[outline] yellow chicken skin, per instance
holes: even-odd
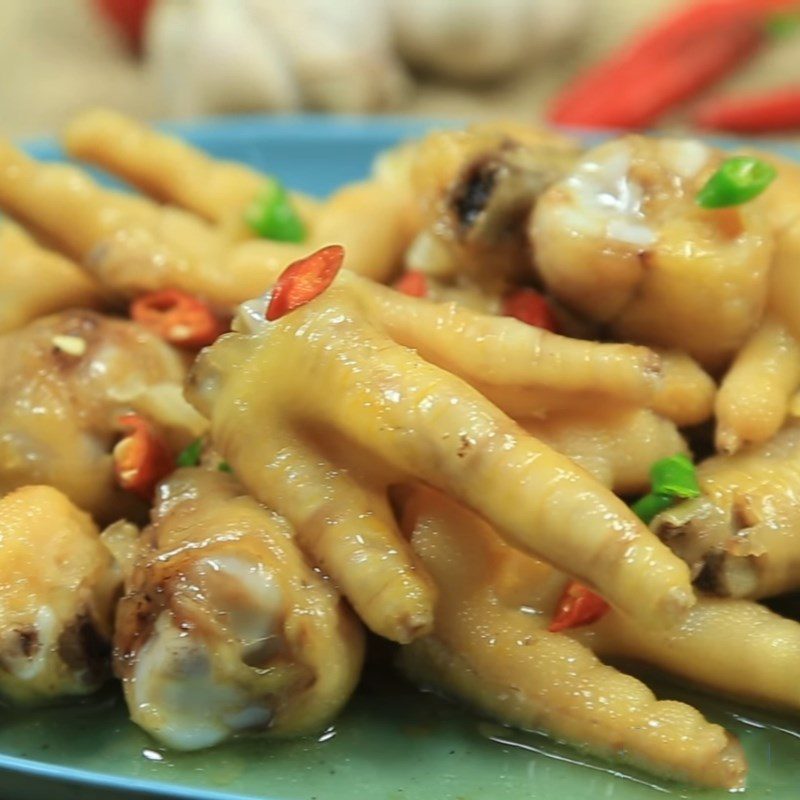
[[[776,168],[776,178],[766,191],[753,202],[761,209],[775,232],[776,246],[769,277],[769,291],[767,311],[759,326],[742,348],[722,381],[715,409],[718,422],[716,442],[718,451],[732,454],[745,445],[767,441],[783,424],[789,411],[790,399],[800,384],[800,314],[796,300],[799,290],[797,266],[800,260],[800,169],[796,163],[757,151],[744,151],[746,155],[771,163]]]
[[[624,344],[600,343],[557,335],[509,318],[498,318],[466,307],[462,301],[435,303],[407,296],[351,275],[348,284],[394,340],[417,351],[423,358],[466,380],[512,417],[523,419],[543,419],[568,413],[589,416],[602,407],[639,409],[649,408],[679,425],[697,424],[711,416],[716,384],[690,357],[670,352],[659,354],[647,348]],[[263,301],[244,305],[248,317],[263,318]]]
[[[249,497],[231,474],[188,467],[179,470],[160,486],[151,524],[135,544],[134,556],[125,583],[126,594],[118,606],[114,647],[115,672],[122,678],[131,719],[160,741],[178,750],[206,748],[243,731],[261,731],[276,737],[308,734],[325,728],[345,704],[357,683],[363,658],[363,631],[334,588],[304,562],[287,523]]]
[[[123,430],[118,417],[129,412],[140,412],[157,425],[164,421],[164,436],[172,435],[176,447],[185,445],[204,423],[179,394],[185,370],[181,357],[160,339],[134,323],[106,317],[90,310],[73,310],[46,317],[0,337],[0,495],[26,484],[44,483],[60,489],[74,502],[103,522],[141,512],[141,501],[116,486],[112,451]]]
[[[661,364],[660,371],[661,375],[653,397],[648,401],[648,407],[660,415],[672,421],[680,427],[697,425],[710,419],[713,413],[717,392],[716,384],[709,374],[702,369],[694,359],[678,351],[657,351]]]
[[[175,138],[155,131],[118,113],[106,110],[94,110],[79,116],[68,126],[64,139],[65,147],[71,155],[102,167],[129,182],[158,201],[170,203],[198,215],[218,228],[224,239],[252,239],[257,236],[245,223],[245,214],[250,204],[276,183],[274,179],[241,164],[213,159],[201,151]],[[300,257],[304,251],[336,242],[347,244],[349,269],[377,280],[386,280],[399,268],[401,257],[412,236],[404,199],[379,181],[367,180],[344,187],[322,203],[296,193],[290,193],[291,202],[306,226],[307,240],[301,245],[264,242],[253,253],[252,268],[257,279],[257,259],[260,253],[269,260],[272,250],[288,260]],[[241,256],[247,261],[251,251],[247,247]]]
[[[511,416],[523,418],[542,417],[554,412],[573,410],[593,411],[601,403],[659,407],[669,405],[684,419],[690,406],[694,415],[712,406],[709,397],[700,397],[700,409],[696,390],[690,386],[691,399],[675,403],[676,390],[672,387],[677,379],[684,380],[687,370],[674,368],[673,359],[666,359],[646,348],[627,345],[598,343],[556,335],[513,319],[493,317],[452,302],[434,303],[402,295],[385,287],[349,275],[348,287],[396,341],[415,350],[425,359],[462,378],[478,389]],[[264,317],[259,308],[247,316]]]
[[[640,136],[628,136],[602,144],[584,155],[572,173],[546,190],[536,205],[529,228],[537,268],[548,290],[573,310],[606,325],[616,338],[686,351],[710,369],[724,367],[758,324],[767,299],[769,270],[774,251],[774,233],[766,214],[757,202],[719,210],[704,210],[694,201],[699,190],[723,160],[720,152],[694,140],[651,139]]]
[[[679,702],[657,700],[643,683],[601,663],[589,649],[563,633],[550,633],[546,629],[566,579],[562,575],[505,545],[483,521],[452,501],[429,490],[414,490],[404,504],[403,527],[440,591],[434,633],[400,649],[400,666],[413,681],[462,699],[496,719],[518,727],[539,730],[607,758],[634,764],[652,773],[705,786],[742,787],[747,765],[738,743],[721,728],[706,721],[694,708]]]
[[[747,600],[701,596],[682,624],[669,631],[636,624],[624,615],[612,611],[593,624],[570,631],[570,635],[588,646],[601,658],[622,659],[648,665],[718,694],[755,705],[771,707],[796,714],[800,711],[800,690],[796,678],[796,666],[800,657],[800,623],[774,613],[761,604]]]
[[[744,446],[767,441],[782,427],[788,413],[790,400],[800,384],[800,345],[785,325],[771,314],[767,314],[759,326],[739,352],[722,381],[715,402],[716,432],[715,442],[717,451],[726,454],[734,453]]]
[[[287,517],[296,529],[299,541],[324,571],[331,575],[371,629],[396,641],[408,641],[431,629],[434,591],[394,525],[386,498],[387,487],[418,478],[462,500],[490,520],[509,542],[563,567],[598,588],[613,603],[654,624],[673,624],[693,602],[686,566],[667,551],[623,503],[579,467],[529,435],[467,383],[400,344],[360,295],[358,279],[343,272],[323,295],[270,324],[264,321],[264,303],[250,305],[235,324],[240,331],[223,337],[199,356],[190,376],[186,397],[210,420],[212,442],[254,495]]]
[[[239,300],[259,294],[274,281],[287,262],[297,257],[299,245],[254,240],[231,246],[212,225],[178,208],[157,206],[144,199],[102,190],[81,173],[63,165],[39,165],[8,146],[0,146],[0,207],[7,207],[47,234],[111,289],[121,294],[133,295],[167,286],[199,294],[226,308]],[[658,404],[663,392],[687,371],[673,372],[665,359],[644,348],[627,345],[604,345],[550,336],[511,320],[489,321],[487,317],[449,304],[431,306],[367,282],[389,327],[404,326],[409,346],[436,350],[455,363],[442,363],[443,367],[475,375],[474,385],[514,416],[532,416],[577,405],[592,409],[599,396],[609,396],[634,405]],[[658,411],[671,417],[673,407],[684,423],[687,412],[682,405],[671,401]],[[696,422],[698,401],[690,389],[690,417]],[[420,331],[412,341],[411,313],[420,322]],[[353,226],[363,232],[371,229],[361,219]],[[699,396],[700,408],[709,405]],[[504,385],[494,376],[500,371]]]
[[[99,308],[103,302],[103,294],[99,286],[76,265],[64,258],[40,246],[21,229],[6,220],[0,223],[0,334],[13,330],[42,316],[69,308]]]
[[[406,256],[406,267],[451,283],[479,285],[486,293],[499,293],[513,286],[514,282],[530,278],[530,249],[526,234],[526,221],[539,195],[572,167],[580,152],[578,143],[557,134],[514,123],[493,122],[472,126],[466,130],[435,132],[420,140],[383,155],[376,166],[377,177],[406,191],[418,233]]]
[[[8,144],[0,141],[0,208],[44,236],[70,258],[81,265],[108,290],[124,298],[164,288],[179,289],[203,297],[223,309],[263,290],[269,281],[264,279],[273,263],[275,268],[298,255],[298,245],[275,242],[248,242],[232,247],[229,238],[214,225],[191,213],[175,207],[158,205],[143,198],[102,188],[77,168],[61,164],[39,164]]]
[[[593,413],[575,413],[553,414],[542,420],[524,420],[520,423],[526,431],[581,466],[601,483],[622,496],[648,493],[650,486],[650,468],[656,461],[681,453],[688,453],[687,445],[674,423],[646,409],[620,409],[609,406],[596,408]]]
[[[796,500],[800,491],[800,425],[793,422],[766,443],[745,449],[734,455],[712,457],[698,466],[698,479],[703,495],[663,512],[652,521],[651,527],[664,542],[690,566],[694,580],[703,588],[723,596],[757,598],[773,596],[800,587],[800,511]]]
[[[771,225],[778,236],[779,242],[782,235],[800,219],[800,165],[794,160],[781,157],[771,152],[749,148],[737,149],[736,154],[758,159],[774,167],[777,178],[770,184],[769,190],[760,195],[756,201],[761,206]]]
[[[97,165],[139,188],[156,200],[181,206],[212,223],[242,227],[244,210],[270,182],[270,178],[240,163],[212,159],[208,155],[177,138],[157,131],[115,111],[107,109],[94,109],[76,116],[66,128],[63,139],[65,149],[70,156]],[[317,210],[317,202],[302,195],[292,193],[291,198],[306,225],[313,224]]]
[[[110,676],[109,663],[112,615],[120,586],[120,578],[92,520],[57,490],[46,486],[25,486],[0,499],[0,667],[0,694],[6,701],[24,704],[41,703],[92,693]]]

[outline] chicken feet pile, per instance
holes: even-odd
[[[794,286],[800,168],[780,163],[776,186],[749,204],[720,211],[700,209],[693,197],[725,157],[703,143],[627,137],[583,153],[577,143],[508,123],[432,135],[382,155],[371,177],[321,202],[287,192],[303,241],[272,241],[247,226],[247,208],[280,185],[243,165],[220,161],[109,111],[80,116],[65,133],[66,150],[144,191],[140,196],[106,188],[77,167],[36,162],[8,143],[0,143],[0,210],[16,220],[0,223],[0,589],[0,692],[12,702],[43,702],[94,690],[114,668],[135,723],[177,750],[207,747],[244,732],[299,736],[325,728],[346,703],[360,678],[367,629],[398,644],[398,665],[412,681],[465,701],[482,713],[672,779],[733,789],[744,786],[747,764],[738,742],[687,704],[657,700],[644,683],[602,662],[623,658],[639,661],[715,692],[799,712],[800,699],[791,679],[800,655],[800,624],[769,611],[756,600],[800,587],[798,428],[791,420],[800,379],[800,329],[786,297]],[[123,310],[162,291],[188,295],[229,331],[196,354]],[[645,525],[626,502],[649,491],[653,463],[700,449],[699,496],[676,503]],[[267,313],[290,271],[303,270],[311,250],[343,243],[344,267],[335,279],[276,316]],[[548,295],[558,333],[497,314],[517,290]],[[597,615],[564,630],[552,624],[575,582],[603,605]],[[408,295],[384,285],[406,272],[423,276]],[[33,548],[49,535],[47,557],[33,579]],[[714,419],[716,455],[697,433]],[[150,482],[135,483],[137,459],[153,468]],[[125,433],[133,415],[140,438]]]

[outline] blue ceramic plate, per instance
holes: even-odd
[[[318,739],[274,744],[255,739],[233,742],[208,752],[180,754],[166,752],[130,723],[116,689],[77,706],[4,714],[0,723],[0,798],[32,800],[95,800],[150,797],[202,800],[356,800],[520,800],[597,800],[652,800],[665,797],[720,800],[729,794],[722,791],[702,791],[661,783],[630,771],[620,772],[532,734],[520,734],[480,720],[430,695],[422,694],[393,679],[376,683],[374,676],[392,673],[384,662],[371,670],[352,703],[331,730]],[[216,156],[240,160],[280,177],[293,188],[320,195],[366,174],[373,156],[393,143],[447,123],[391,119],[343,119],[291,117],[239,119],[171,128]],[[795,800],[800,794],[800,725],[671,687],[662,687],[660,694],[687,699],[740,736],[752,767],[747,800]],[[38,141],[29,147],[40,158],[55,159],[61,156],[52,144]],[[781,146],[783,154],[800,155],[789,146]]]

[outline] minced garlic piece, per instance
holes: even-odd
[[[78,357],[85,354],[87,347],[86,341],[82,337],[67,335],[55,335],[52,339],[53,345],[60,350],[70,355]]]

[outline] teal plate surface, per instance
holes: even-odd
[[[525,734],[484,722],[434,696],[418,692],[399,682],[376,682],[374,675],[388,672],[384,663],[371,670],[353,701],[331,729],[316,740],[273,743],[255,739],[236,741],[207,752],[184,754],[166,752],[130,723],[117,690],[75,706],[3,714],[0,724],[0,796],[5,800],[114,800],[149,797],[201,800],[464,800],[639,800],[678,798],[717,800],[730,797],[729,792],[700,790],[658,782],[646,776],[597,762],[534,734]],[[281,177],[292,187],[321,196],[365,174],[374,155],[397,141],[445,124],[411,119],[241,118],[172,128],[216,156],[241,160]],[[688,700],[740,737],[751,765],[746,800],[797,800],[800,796],[800,724],[660,684],[658,694]],[[62,157],[52,143],[38,142],[28,148],[40,158],[55,159]],[[785,155],[800,156],[790,145],[773,145]]]

